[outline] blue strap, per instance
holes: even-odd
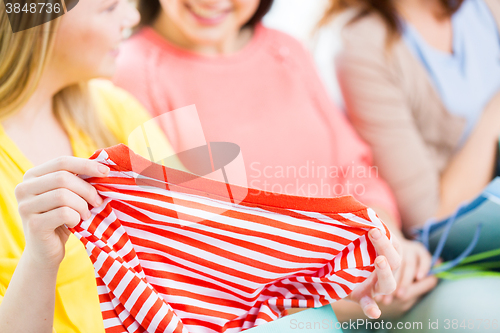
[[[456,266],[462,262],[474,249],[479,239],[482,227],[482,224],[479,224],[476,229],[476,231],[472,240],[466,249],[456,258],[437,267],[433,268],[430,272],[430,274],[437,274],[441,272],[446,271]]]
[[[421,241],[428,251],[430,251],[429,239],[430,237],[430,230],[432,226],[436,223],[436,219],[432,219],[434,218],[430,219],[424,224],[424,225],[422,229],[422,233],[420,237],[420,239]]]
[[[451,229],[464,205],[461,205],[446,222],[443,233],[440,238],[437,246],[432,256],[431,267],[433,267],[429,273],[430,276],[450,269],[460,264],[474,249],[479,239],[482,227],[482,224],[479,224],[476,229],[474,236],[472,240],[464,251],[456,258],[450,261],[436,267],[435,266],[440,257],[450,233]],[[432,226],[436,223],[434,219],[431,219],[423,226],[420,240],[426,248],[430,251],[430,247],[429,240]]]
[[[452,227],[456,220],[456,218],[460,209],[459,207],[453,214],[446,223],[444,231],[440,238],[437,246],[433,254],[431,265],[431,267],[435,267],[434,266],[440,257],[441,254]],[[428,244],[428,239],[427,242]]]

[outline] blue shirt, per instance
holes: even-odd
[[[451,18],[453,31],[453,54],[441,51],[429,45],[412,25],[407,22],[403,21],[403,38],[406,44],[415,55],[422,63],[428,72],[444,104],[451,113],[464,117],[468,121],[461,140],[461,146],[471,133],[485,107],[492,98],[500,89],[500,37],[496,23],[487,5],[481,0],[465,0],[461,7]]]

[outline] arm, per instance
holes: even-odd
[[[36,262],[28,255],[23,254],[12,278],[0,308],[0,331],[5,332],[52,332],[55,303],[55,292],[57,273],[57,267],[46,267]]]
[[[72,157],[62,157],[43,164],[30,170],[25,174],[23,182],[16,187],[16,196],[26,238],[26,246],[0,306],[0,332],[47,333],[52,332],[53,326],[56,282],[59,266],[64,256],[65,244],[70,234],[66,226],[73,227],[90,216],[88,205],[98,206],[102,201],[93,187],[74,174],[82,174],[101,177],[107,174],[109,167],[103,172],[98,168],[103,166],[96,162]]]
[[[463,147],[452,159],[442,175],[441,180],[441,202],[437,214],[438,217],[444,217],[452,213],[462,202],[471,200],[480,193],[491,180],[493,175],[497,145],[500,132],[500,91],[486,107],[478,123]]]

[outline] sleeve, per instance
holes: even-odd
[[[301,68],[306,82],[317,108],[321,111],[331,127],[335,150],[334,155],[334,169],[339,180],[341,187],[338,191],[334,188],[335,194],[342,195],[352,195],[366,205],[383,209],[394,218],[395,224],[400,224],[400,216],[391,190],[385,181],[379,176],[378,168],[373,165],[371,150],[359,137],[346,117],[330,98],[319,76],[318,71],[310,54],[305,49],[295,50],[302,57]]]
[[[360,135],[371,147],[375,163],[379,168],[380,176],[386,180],[394,192],[404,224],[406,228],[422,224],[437,211],[439,200],[439,172],[430,155],[416,125],[411,109],[405,99],[401,86],[395,76],[390,73],[386,59],[385,44],[375,45],[368,40],[363,40],[358,36],[348,35],[344,49],[335,58],[338,78],[350,120]]]
[[[93,80],[92,85],[98,94],[98,107],[101,115],[106,125],[112,132],[119,142],[125,144],[136,153],[153,162],[158,162],[176,154],[170,143],[154,118],[153,120],[148,113],[140,103],[134,97],[124,90],[113,85],[110,81],[102,80]],[[176,169],[186,170],[178,158],[168,158],[170,164],[166,166]]]

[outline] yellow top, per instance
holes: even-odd
[[[104,332],[103,320],[101,315],[93,267],[82,244],[75,236],[71,235],[66,245],[66,254],[59,271],[57,280],[54,328],[57,333],[71,332],[94,333]],[[22,223],[18,212],[14,189],[22,181],[24,173],[34,166],[8,137],[0,124],[0,303],[25,246]],[[116,136],[120,143],[128,144],[133,151],[148,159],[149,154],[143,138],[128,139],[131,133],[143,133],[144,128],[148,128],[146,141],[153,142],[162,149],[163,158],[174,154],[163,133],[150,118],[141,105],[126,92],[113,86],[108,80],[92,80],[89,85],[94,97],[97,109],[109,130]],[[90,138],[74,127],[68,132],[75,157],[89,158],[97,149]],[[182,165],[178,161],[169,167],[182,169]],[[133,131],[145,123],[140,131]]]

